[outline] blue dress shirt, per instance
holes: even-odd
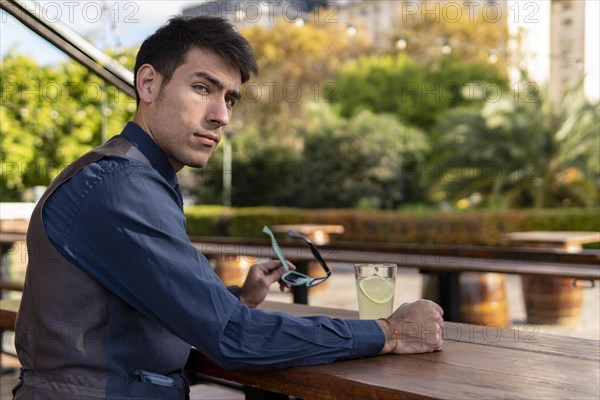
[[[196,347],[215,362],[226,368],[284,368],[293,366],[322,364],[337,360],[376,355],[384,346],[384,335],[376,322],[371,320],[343,320],[324,317],[296,317],[249,308],[226,289],[205,258],[190,242],[186,232],[182,198],[176,175],[163,152],[141,128],[128,122],[121,135],[140,150],[151,163],[150,167],[136,160],[119,157],[107,157],[87,166],[54,191],[46,203],[43,212],[43,222],[49,238],[63,256],[92,276],[106,288],[141,313]]]

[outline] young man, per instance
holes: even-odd
[[[234,294],[222,285],[204,256],[193,247],[186,234],[182,199],[175,173],[184,166],[203,167],[218,144],[240,94],[240,85],[258,70],[249,44],[223,19],[201,18],[174,18],[143,43],[137,58],[134,77],[139,106],[134,118],[118,136],[74,162],[51,184],[34,211],[28,232],[29,265],[16,327],[16,347],[23,370],[15,392],[15,399],[185,399],[188,387],[181,374],[192,345],[224,368],[279,368],[327,363],[342,359],[370,356],[393,351],[400,354],[441,350],[442,310],[433,302],[421,301],[401,306],[387,321],[330,319],[325,317],[299,318],[254,309],[264,299],[271,284],[279,281],[283,273],[279,261],[254,264],[243,287]],[[429,334],[400,341],[392,331],[406,323],[427,327]]]

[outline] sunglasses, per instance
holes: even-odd
[[[289,270],[287,264],[286,260],[272,231],[265,225],[262,231],[270,236],[272,243],[272,247],[276,255],[286,270],[281,279],[286,283],[292,286],[302,286],[313,287],[325,281],[330,276],[332,272],[311,240],[301,233],[293,230],[288,231],[288,236],[301,239],[309,246],[310,251],[325,271],[326,275],[318,278],[313,278],[307,275],[294,270]]]

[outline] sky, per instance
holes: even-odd
[[[114,48],[117,42],[116,38],[110,34],[110,27],[115,26],[118,33],[118,39],[124,47],[132,47],[140,44],[143,40],[160,26],[172,15],[179,14],[182,9],[202,3],[198,0],[176,1],[171,0],[117,1],[112,0],[104,1],[49,1],[45,0],[32,2],[35,11],[47,17],[52,21],[58,20],[74,31],[87,38],[91,38],[98,48],[102,48],[107,45]],[[0,16],[0,51],[3,56],[11,47],[16,45],[19,52],[27,54],[35,58],[40,64],[51,64],[67,58],[64,54],[32,32],[9,14],[2,10]],[[110,9],[110,16],[101,17],[100,10],[104,4]]]
[[[115,47],[119,41],[124,47],[132,47],[139,44],[171,16],[180,13],[182,9],[201,4],[202,0],[175,1],[171,0],[143,0],[139,1],[125,0],[93,0],[89,1],[65,0],[52,1],[48,0],[28,2],[18,0],[20,4],[30,3],[35,10],[53,21],[59,20],[70,28],[87,38],[91,39],[99,48]],[[64,54],[30,31],[18,21],[4,11],[0,11],[0,54],[4,55],[10,48],[16,47],[17,51],[30,55],[43,65],[50,64],[67,58]],[[596,38],[600,37],[600,0],[586,0],[586,73],[589,78],[586,82],[586,94],[593,99],[600,99],[600,42]],[[544,55],[550,53],[548,32],[549,8],[550,0],[508,0],[508,9],[514,9],[517,3],[522,12],[526,12],[535,3],[536,16],[540,15],[539,22],[534,25],[530,23],[528,27],[536,39],[527,51],[539,54],[539,65],[533,65],[531,69],[535,78],[543,82],[549,71]],[[111,11],[110,16],[101,17],[100,9],[105,4]],[[117,28],[118,36],[111,35],[110,30],[111,25]],[[264,0],[255,0],[259,3]]]

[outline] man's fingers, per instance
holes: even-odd
[[[441,306],[440,306],[436,303],[430,300],[424,299],[423,299],[419,301],[425,302],[430,305],[433,309],[440,313],[440,315],[443,315],[444,312]]]
[[[272,260],[259,264],[263,266],[270,272],[282,267],[283,266],[279,260]],[[295,270],[297,268],[292,263],[288,261],[287,264],[287,269],[291,270]]]
[[[271,272],[276,270],[282,266],[281,262],[277,260],[272,260],[259,264],[262,266],[267,269],[268,272]]]

